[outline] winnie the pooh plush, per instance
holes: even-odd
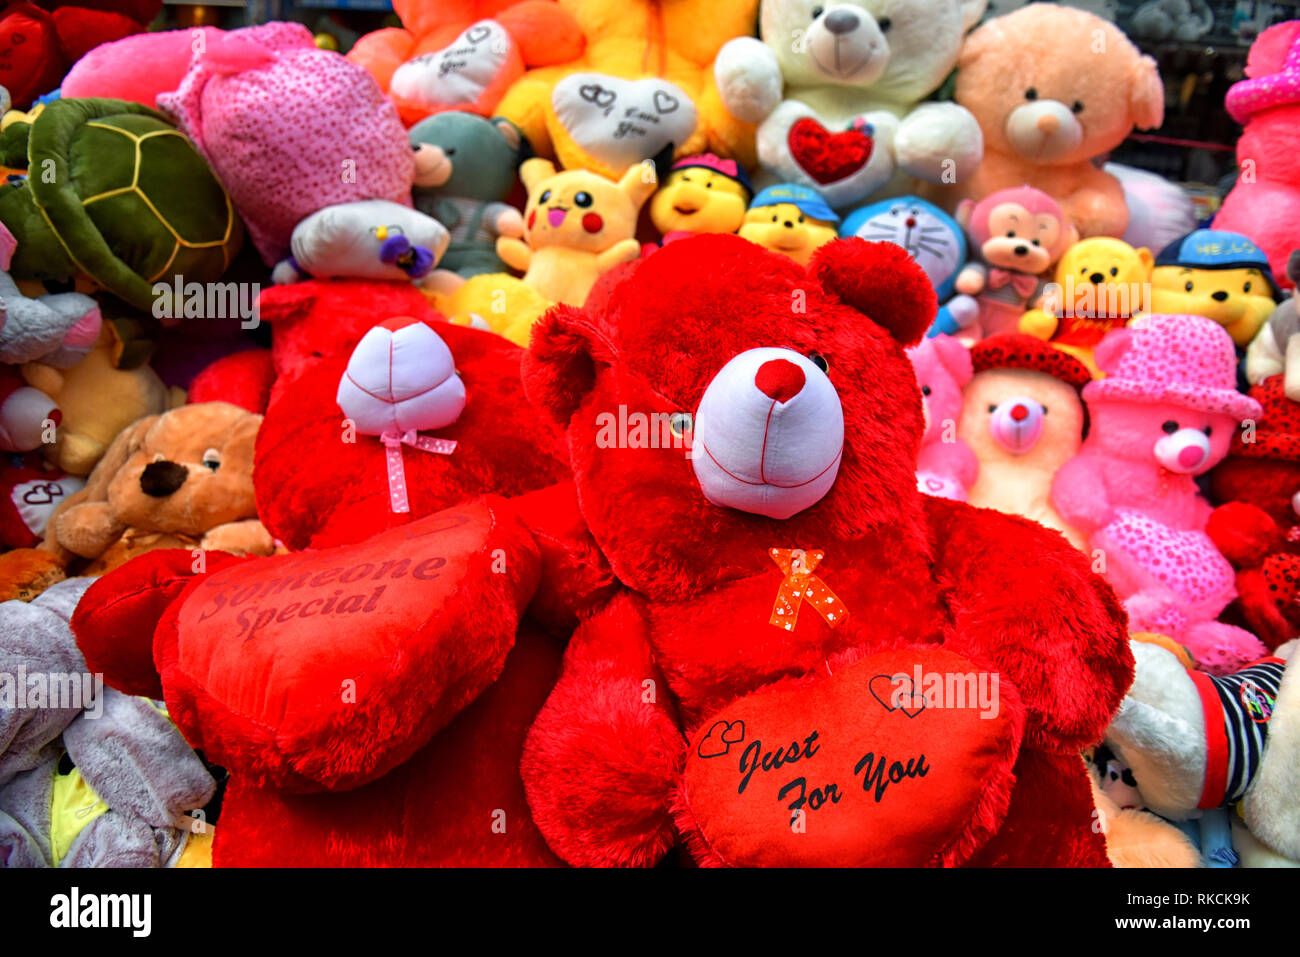
[[[719,54],[715,69],[721,100],[735,117],[757,124],[757,159],[773,178],[816,188],[838,210],[855,204],[902,172],[936,183],[955,183],[970,177],[981,160],[982,146],[979,126],[968,110],[953,103],[920,103],[941,86],[956,64],[963,37],[983,13],[987,0],[858,0],[813,4],[800,0],[763,0],[760,14],[762,41],[747,37],[730,41]],[[905,175],[897,176],[895,193],[907,192]]]
[[[1092,159],[1117,147],[1135,127],[1149,130],[1162,124],[1165,94],[1155,61],[1138,50],[1114,24],[1086,11],[1045,3],[1035,3],[981,25],[965,41],[959,58],[955,100],[975,116],[983,133],[984,157],[974,175],[953,188],[976,201],[997,190],[1030,185],[1058,200],[1082,236],[1123,236],[1129,218],[1122,187],[1116,178],[1098,168]]]
[[[936,296],[924,273],[900,246],[853,239],[827,243],[807,268],[730,235],[684,238],[645,259],[599,308],[556,307],[546,315],[524,360],[524,387],[566,432],[582,518],[617,576],[616,593],[581,624],[569,643],[558,682],[529,733],[521,768],[532,814],[553,851],[572,864],[651,866],[677,846],[700,863],[741,865],[1106,864],[1080,748],[1101,735],[1132,677],[1121,608],[1081,555],[1053,533],[1022,519],[920,494],[914,476],[923,426],[921,392],[904,348],[920,341],[933,316]],[[998,708],[949,707],[930,674],[999,675]],[[607,442],[602,436],[618,410],[662,423],[658,442]]]
[[[787,256],[802,265],[809,263],[817,249],[836,238],[839,218],[814,190],[795,184],[779,184],[767,188],[754,197],[738,232],[741,237],[763,247]]]
[[[676,158],[706,151],[736,159],[747,167],[754,164],[754,127],[732,115],[722,104],[714,77],[714,59],[727,40],[754,34],[758,0],[617,0],[558,0],[559,6],[572,14],[588,41],[582,54],[557,65],[531,70],[514,83],[500,103],[496,112],[518,125],[540,157],[554,157],[563,168],[590,170],[615,179],[637,161],[669,152]]]

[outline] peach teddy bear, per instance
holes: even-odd
[[[984,158],[974,175],[957,187],[976,201],[998,190],[1030,185],[1057,199],[1082,236],[1123,236],[1129,217],[1121,182],[1095,165],[1093,159],[1117,147],[1135,128],[1157,128],[1163,120],[1164,91],[1154,59],[1142,55],[1117,27],[1091,13],[1053,4],[1035,3],[985,23],[967,38],[960,56],[954,100],[975,115],[984,137]]]

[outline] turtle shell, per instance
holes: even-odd
[[[211,283],[221,277],[242,244],[243,227],[225,190],[191,142],[159,113],[137,103],[107,99],[61,99],[49,103],[33,124],[28,145],[28,176],[33,202],[77,267],[113,294],[143,310],[152,310],[154,283]]]

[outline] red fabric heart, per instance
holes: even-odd
[[[355,545],[241,562],[193,584],[172,606],[158,626],[153,649],[171,715],[191,743],[217,763],[262,784],[298,791],[352,788],[382,775],[412,754],[498,677],[513,642],[518,614],[537,584],[538,556],[528,531],[483,500],[415,521]]]
[[[805,117],[794,122],[788,134],[788,146],[795,161],[803,171],[820,184],[829,184],[846,178],[865,166],[872,155],[873,141],[870,136],[858,130],[850,130],[832,134],[815,118]]]
[[[830,677],[788,680],[739,699],[701,723],[692,736],[675,816],[692,850],[703,863],[745,866],[909,866],[962,863],[997,830],[1010,802],[1013,766],[1019,751],[1023,714],[1013,687],[984,675],[985,699],[978,699],[982,669],[961,655],[935,647],[878,653],[836,669]],[[742,726],[743,738],[720,747],[721,732]],[[974,675],[974,687],[947,677]],[[959,685],[972,695],[962,702],[954,692]],[[930,675],[945,683],[937,694]],[[922,677],[918,687],[912,682],[919,665]]]

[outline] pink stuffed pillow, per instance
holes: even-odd
[[[292,230],[303,218],[327,206],[356,200],[383,199],[410,206],[414,167],[413,153],[395,109],[368,72],[338,54],[316,48],[309,30],[300,24],[274,22],[213,37],[196,57],[177,91],[158,96],[158,106],[192,139],[227,189],[264,261],[270,266],[289,255]]]

